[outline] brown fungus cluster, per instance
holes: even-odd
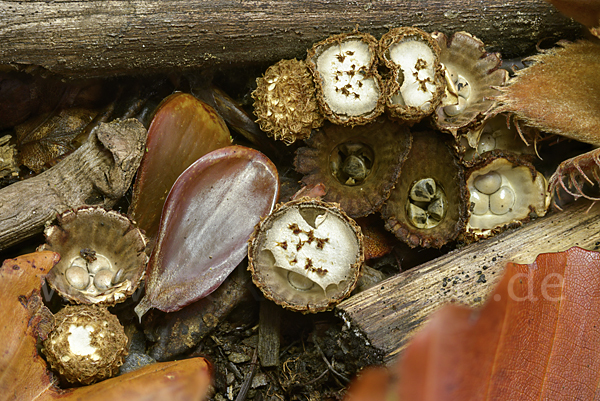
[[[387,229],[410,246],[439,247],[458,238],[469,241],[482,237],[478,235],[464,235],[469,220],[481,206],[473,204],[473,188],[467,186],[464,169],[469,168],[471,177],[492,151],[505,153],[522,163],[534,158],[535,149],[527,144],[528,128],[510,127],[507,115],[496,116],[498,88],[506,83],[509,73],[501,67],[500,54],[487,52],[479,39],[465,32],[458,32],[448,37],[440,32],[429,33],[414,27],[393,28],[378,41],[371,35],[357,31],[332,36],[315,44],[308,50],[306,62],[313,79],[307,79],[303,68],[301,74],[309,90],[301,103],[311,105],[311,110],[329,121],[321,127],[312,129],[310,136],[304,139],[306,146],[297,149],[294,164],[296,170],[303,175],[301,182],[308,187],[323,187],[323,200],[337,203],[351,217],[358,218],[380,212]],[[255,99],[265,99],[263,86],[290,80],[286,72],[278,77],[273,75],[278,63],[257,80],[259,88],[254,93]],[[518,220],[529,219],[508,214],[510,220],[494,219],[496,232]],[[258,121],[264,120],[264,107],[256,102]],[[544,213],[541,206],[535,210],[538,216]],[[312,108],[315,94],[318,108]],[[432,125],[438,132],[431,131]]]

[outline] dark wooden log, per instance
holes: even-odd
[[[24,1],[0,0],[0,64],[36,65],[57,73],[73,76],[98,76],[161,72],[166,70],[252,63],[271,64],[283,58],[304,57],[306,49],[329,35],[351,30],[357,27],[378,37],[391,28],[399,26],[416,26],[428,31],[440,30],[448,34],[460,30],[468,31],[483,40],[491,51],[499,51],[509,58],[533,52],[537,42],[544,38],[572,38],[580,34],[580,26],[557,12],[551,5],[542,0],[494,0],[482,1],[460,0],[359,0],[353,1],[331,0],[266,0],[262,1],[200,0],[176,0],[168,1],[124,0]]]
[[[597,205],[589,211],[590,202],[580,200],[560,213],[553,213],[515,230],[511,230],[493,238],[467,246],[383,281],[377,285],[346,300],[337,306],[337,311],[359,336],[365,336],[370,344],[384,352],[386,362],[392,361],[407,345],[410,339],[426,322],[430,315],[448,302],[457,302],[475,307],[482,305],[501,277],[507,262],[532,263],[539,253],[564,251],[575,245],[592,251],[600,249],[600,216]]]

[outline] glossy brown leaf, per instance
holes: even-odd
[[[148,130],[147,151],[142,160],[134,186],[133,198],[129,213],[141,229],[145,230],[147,236],[152,240],[156,235],[163,206],[170,189],[181,173],[199,158],[214,150],[231,144],[230,134],[226,125],[213,108],[189,94],[177,93],[166,98],[156,112]]]
[[[504,278],[482,310],[473,310],[455,305],[447,306],[433,316],[428,324],[412,341],[394,370],[399,380],[395,385],[380,375],[373,379],[373,373],[356,385],[348,396],[348,400],[436,400],[591,400],[600,397],[600,331],[597,326],[600,316],[600,253],[572,248],[566,252],[540,255],[532,265],[508,264]],[[391,398],[360,398],[366,389],[361,386],[381,386],[382,380],[392,387],[387,387],[396,396]]]
[[[62,390],[56,387],[43,359],[37,354],[36,345],[38,336],[44,338],[53,326],[53,316],[43,304],[40,289],[45,275],[59,261],[59,254],[48,251],[43,251],[5,260],[0,270],[0,338],[2,342],[0,349],[0,398],[8,400],[27,400],[50,401],[59,399],[67,401],[88,400],[138,401],[147,400],[202,400],[206,396],[210,382],[209,364],[202,358],[197,358],[151,365],[136,371],[89,386],[66,390]]]
[[[192,302],[209,294],[216,289],[243,259],[247,251],[247,242],[256,224],[272,210],[278,197],[279,184],[277,170],[271,161],[258,151],[240,146],[231,146],[211,152],[194,163],[178,178],[165,202],[156,244],[147,268],[146,295],[135,309],[140,318],[152,306],[166,312],[173,312]]]

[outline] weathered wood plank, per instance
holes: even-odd
[[[37,65],[57,73],[75,76],[98,76],[161,72],[172,69],[204,67],[224,64],[273,63],[282,58],[304,57],[308,47],[332,34],[353,30],[356,26],[379,37],[393,26],[416,26],[429,31],[439,30],[448,33],[465,30],[481,38],[491,51],[500,51],[508,58],[533,52],[537,42],[544,38],[572,38],[580,33],[580,26],[557,12],[551,5],[542,0],[490,0],[484,1],[456,0],[357,0],[353,1],[333,0],[176,0],[168,1],[146,0],[100,0],[30,1],[0,0],[0,64]]]
[[[388,279],[369,289],[346,300],[337,307],[338,313],[349,323],[351,328],[357,329],[371,344],[385,352],[385,360],[389,362],[404,349],[410,339],[432,313],[448,302],[458,302],[471,306],[479,306],[484,302],[499,280],[507,262],[532,263],[539,253],[564,251],[575,245],[590,250],[600,249],[600,213],[597,205],[588,212],[589,202],[579,201],[559,213],[554,213],[530,223],[521,228],[506,232],[498,236],[457,250]]]

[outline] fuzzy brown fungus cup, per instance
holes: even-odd
[[[436,32],[431,35],[437,42],[441,50],[440,58],[443,65],[446,84],[446,89],[440,104],[433,115],[433,120],[439,129],[451,133],[458,139],[460,129],[476,125],[489,116],[496,106],[496,101],[492,98],[499,93],[495,87],[504,85],[508,77],[508,71],[499,68],[501,64],[501,59],[499,53],[486,53],[483,42],[470,34],[465,32],[458,32],[448,38],[442,33]],[[471,146],[475,148],[478,138],[470,138]]]
[[[381,212],[386,228],[411,247],[439,247],[456,238],[463,230],[467,216],[468,196],[464,180],[464,172],[453,151],[444,141],[443,134],[432,132],[414,133],[412,147],[405,162],[399,179],[389,198],[383,206]]]
[[[517,156],[505,154],[496,151],[488,154],[484,157],[473,167],[467,173],[467,186],[470,193],[470,215],[466,228],[466,238],[470,240],[489,237],[510,227],[518,226],[534,217],[544,216],[549,205],[550,199],[545,178],[530,163],[520,160]]]
[[[265,219],[257,225],[249,243],[249,267],[254,282],[267,298],[288,309],[305,313],[312,313],[328,310],[350,294],[356,285],[364,258],[363,251],[363,239],[360,227],[335,204],[308,198],[303,198],[280,205]]]
[[[368,125],[352,127],[346,127],[329,124],[314,132],[306,142],[308,146],[298,149],[294,163],[296,170],[304,175],[302,182],[308,186],[323,184],[327,192],[322,200],[339,203],[342,209],[353,218],[365,216],[378,210],[388,196],[400,173],[402,165],[411,145],[411,136],[407,127],[383,117]]]
[[[322,111],[326,118],[336,124],[353,126],[367,123],[373,120],[383,112],[384,106],[382,81],[377,69],[378,55],[378,44],[375,38],[369,34],[357,32],[336,35],[317,43],[307,53],[307,64],[312,72],[317,90],[317,98]]]
[[[128,339],[117,317],[108,312],[106,308],[88,305],[79,305],[77,306],[67,306],[55,315],[55,327],[43,343],[42,350],[52,370],[56,372],[65,380],[72,383],[89,384],[114,376],[123,362],[123,358],[127,353],[127,347]]]
[[[148,257],[145,252],[146,246],[146,238],[130,219],[115,211],[110,211],[100,207],[83,207],[63,213],[58,218],[58,224],[45,229],[46,243],[39,248],[43,250],[50,250],[61,254],[61,260],[49,273],[46,278],[49,285],[63,297],[72,302],[90,304],[100,304],[113,305],[123,301],[134,292],[143,276]]]
[[[433,112],[440,102],[445,88],[442,69],[440,63],[440,49],[436,41],[427,33],[417,28],[407,27],[393,29],[383,35],[380,41],[380,56],[390,71],[390,75],[386,82],[385,95],[386,107],[391,116],[411,124],[419,121]]]
[[[292,144],[295,140],[308,138],[312,129],[320,127],[324,119],[319,109],[315,94],[315,88],[311,72],[303,61],[293,60],[282,60],[267,69],[263,77],[256,79],[257,87],[252,94],[254,101],[254,111],[261,129],[277,140],[281,140],[288,145]]]

